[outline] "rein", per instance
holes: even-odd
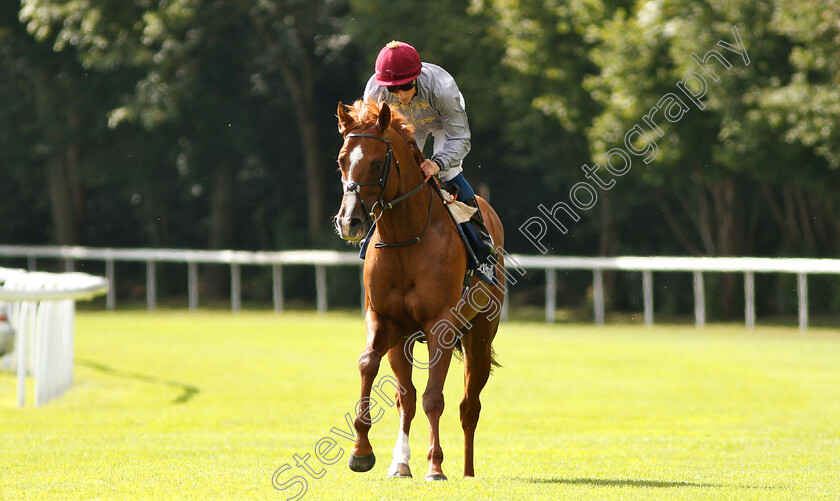
[[[363,209],[373,221],[374,225],[383,215],[385,211],[391,209],[396,205],[417,193],[427,184],[425,179],[415,188],[389,201],[384,201],[385,191],[390,178],[392,158],[397,169],[397,174],[401,177],[399,162],[393,158],[393,152],[390,139],[373,134],[357,133],[349,133],[344,138],[356,137],[376,139],[386,144],[387,148],[382,175],[378,181],[371,181],[359,183],[351,182],[345,187],[344,194],[355,193]],[[395,243],[387,243],[381,240],[374,245],[375,248],[408,246],[419,242],[430,226],[433,199],[430,195],[429,207],[426,224],[420,235],[408,241]],[[360,195],[361,186],[380,185],[380,193],[378,198],[368,211]],[[379,217],[374,214],[378,205],[380,209]]]

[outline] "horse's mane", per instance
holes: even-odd
[[[423,155],[419,148],[413,135],[415,130],[413,126],[407,121],[406,117],[394,108],[390,106],[391,117],[390,124],[390,128],[397,132],[407,143],[418,165],[423,162]],[[376,125],[380,111],[380,105],[372,99],[366,101],[360,100],[355,101],[352,105],[346,105],[346,109],[355,122],[362,126]]]

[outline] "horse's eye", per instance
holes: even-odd
[[[371,162],[371,168],[377,171],[381,171],[383,166],[383,162],[380,160],[376,160]]]

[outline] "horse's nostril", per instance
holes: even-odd
[[[360,218],[352,218],[350,221],[350,229],[354,230],[359,228],[360,227],[362,222]]]

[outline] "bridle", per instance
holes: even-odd
[[[372,134],[360,133],[350,133],[345,136],[345,140],[352,137],[376,139],[386,144],[387,150],[384,161],[382,174],[379,180],[358,183],[354,182],[348,183],[344,189],[345,196],[351,193],[355,194],[364,211],[374,224],[380,219],[386,210],[390,210],[396,205],[417,193],[426,185],[426,178],[416,187],[390,201],[384,201],[385,191],[390,178],[392,160],[396,167],[398,175],[401,177],[399,162],[394,158],[390,138]],[[429,208],[426,224],[420,235],[406,242],[394,243],[386,243],[381,240],[375,244],[375,248],[405,246],[414,244],[419,242],[430,226],[433,197],[430,196]],[[369,209],[360,195],[361,186],[380,185],[379,197]],[[378,206],[380,210],[379,215],[374,214]]]

